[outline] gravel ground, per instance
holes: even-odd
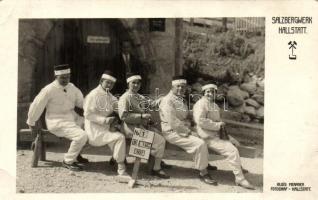
[[[166,150],[165,157],[165,162],[174,166],[166,171],[171,177],[170,179],[162,180],[148,175],[147,170],[147,164],[142,164],[139,173],[139,184],[131,190],[126,183],[120,182],[116,176],[116,170],[108,164],[111,155],[108,147],[101,147],[97,148],[89,146],[86,146],[83,152],[83,156],[89,159],[90,163],[84,166],[84,171],[78,172],[72,172],[62,167],[61,162],[63,159],[63,153],[67,150],[68,144],[49,144],[47,150],[47,162],[39,161],[39,168],[30,168],[32,152],[29,148],[29,144],[20,147],[17,153],[17,170],[16,193],[105,193],[110,192],[114,193],[121,192],[222,192],[240,193],[245,192],[262,192],[263,182],[263,158],[242,158],[242,165],[250,171],[245,177],[258,188],[252,191],[234,185],[234,176],[222,156],[210,155],[210,163],[218,167],[218,171],[210,171],[210,173],[218,182],[219,186],[212,186],[202,183],[197,177],[197,173],[193,168],[192,156],[183,152],[170,150]],[[128,174],[132,172],[134,158],[128,157]]]

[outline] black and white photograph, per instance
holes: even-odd
[[[132,0],[82,1],[34,0],[23,1],[13,0],[0,0],[0,91],[2,95],[0,106],[0,200],[58,199],[79,200],[94,199],[147,200],[259,200],[316,200],[318,195],[316,172],[318,168],[318,103],[318,67],[317,45],[318,39],[317,18],[318,0],[297,1],[287,0],[270,1],[248,0]]]
[[[209,17],[202,18],[20,18],[18,22],[17,156],[16,167],[16,193],[172,193],[263,193],[263,181],[265,69],[265,17]]]

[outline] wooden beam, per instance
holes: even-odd
[[[140,158],[136,158],[134,164],[132,175],[132,179],[128,182],[128,186],[131,188],[133,188],[135,185],[137,181],[139,169],[140,167],[141,160]]]
[[[179,75],[183,73],[183,49],[182,51],[183,45],[183,19],[181,18],[176,18],[175,21],[175,75]]]
[[[254,129],[261,130],[262,130],[263,132],[264,128],[262,124],[251,124],[240,122],[235,121],[227,119],[224,119],[223,121],[228,124],[242,127]]]

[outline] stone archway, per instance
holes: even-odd
[[[27,103],[31,101],[34,94],[34,84],[36,83],[34,79],[36,74],[38,65],[42,62],[43,56],[43,50],[45,42],[47,37],[54,28],[56,24],[54,20],[42,19],[44,20],[21,20],[19,24],[19,49],[18,78],[19,76],[18,85],[18,103]],[[150,38],[145,31],[136,29],[138,23],[139,28],[143,22],[141,22],[135,19],[120,19],[120,21],[123,26],[127,31],[130,38],[137,51],[136,53],[145,64],[148,65],[154,66],[155,64],[154,60],[150,58],[154,57],[154,51],[152,43]]]
[[[30,103],[38,92],[36,87],[37,81],[37,76],[41,63],[43,63],[44,46],[48,36],[58,23],[52,19],[24,19],[19,21],[19,42],[18,65],[18,123],[17,121],[18,129],[26,127],[25,121],[27,117],[27,113]],[[138,27],[145,26],[143,20],[133,19],[119,19],[119,21],[128,33],[130,39],[137,50],[137,54],[146,66],[155,66],[154,62],[149,58],[153,57],[154,53],[149,36],[141,29],[135,28]]]

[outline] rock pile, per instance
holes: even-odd
[[[249,36],[232,31],[228,31],[220,33],[209,29],[206,30],[198,28],[188,27],[185,33],[183,54],[184,60],[184,68],[183,72],[191,86],[189,94],[192,94],[190,101],[195,102],[202,95],[201,88],[204,84],[212,82],[218,86],[218,92],[219,96],[216,98],[216,102],[225,109],[233,112],[223,112],[226,116],[223,118],[246,122],[263,122],[264,118],[264,76],[265,42],[264,35],[253,35]]]

